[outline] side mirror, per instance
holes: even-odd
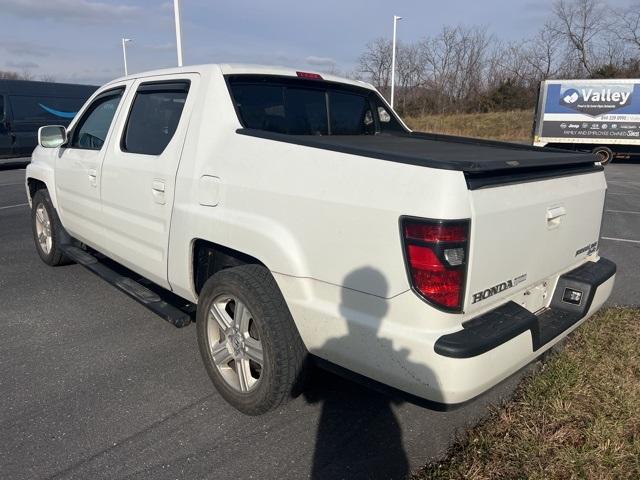
[[[67,132],[64,126],[53,125],[55,126],[44,126],[39,128],[38,133],[38,141],[39,145],[45,148],[57,148],[67,143]]]

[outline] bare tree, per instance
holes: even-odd
[[[11,80],[33,80],[34,77],[32,73],[26,70],[21,71],[23,72],[8,71],[4,71],[0,70],[0,79]]]
[[[392,45],[391,41],[384,38],[377,38],[367,44],[365,51],[361,56],[359,60],[359,71],[369,77],[371,82],[385,94],[389,89],[391,72],[392,52]]]
[[[479,91],[484,87],[486,78],[488,52],[493,39],[483,27],[462,27],[444,27],[437,36],[424,39],[421,43],[422,56],[425,67],[425,87],[435,93],[434,103],[436,108],[442,111],[452,108],[459,108],[465,100]]]
[[[398,47],[396,67],[396,74],[399,98],[402,104],[402,108],[406,111],[408,102],[415,96],[415,91],[423,79],[424,67],[421,61],[421,53],[418,44],[408,44],[400,43]]]
[[[45,82],[56,82],[56,77],[52,74],[42,74],[44,75],[40,75],[39,80]]]
[[[640,49],[640,2],[636,2],[627,8],[619,12],[617,16],[617,21],[615,25],[615,31],[620,39],[635,46],[638,49]]]
[[[524,57],[530,68],[536,82],[550,78],[556,74],[560,68],[561,44],[562,39],[558,32],[551,26],[547,23],[539,31],[534,38],[528,42]]]
[[[479,26],[445,26],[436,34],[414,43],[398,44],[397,65],[398,108],[411,113],[443,113],[505,108],[530,108],[534,104],[539,81],[551,78],[577,78],[585,75],[602,78],[640,75],[640,0],[627,10],[605,10],[604,0],[555,0],[550,18],[532,38],[518,42],[501,42]],[[391,73],[391,41],[379,38],[369,43],[359,62],[359,73],[384,93],[388,93]]]
[[[34,74],[28,70],[26,69],[25,69],[19,74],[19,78],[23,80],[34,80],[35,78]]]
[[[593,63],[594,44],[598,35],[607,29],[606,16],[601,2],[597,0],[557,0],[554,5],[553,10],[555,21],[549,24],[552,30],[565,39],[568,45],[577,54],[580,65],[588,74],[592,74],[596,66]]]
[[[20,79],[20,75],[16,72],[12,71],[0,71],[0,79],[9,80],[16,80]]]

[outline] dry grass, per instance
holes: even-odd
[[[468,114],[432,115],[420,117],[409,117],[403,118],[412,130],[482,138],[488,138],[500,140],[526,142],[530,140],[533,118],[533,112],[529,110],[522,110],[518,111]]]
[[[563,350],[549,359],[538,372],[523,381],[512,401],[494,411],[486,421],[469,431],[461,441],[450,450],[448,458],[443,462],[430,465],[416,475],[414,479],[640,479],[640,309],[614,308],[604,312],[587,322],[569,337]]]

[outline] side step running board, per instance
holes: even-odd
[[[132,278],[120,273],[92,254],[75,246],[69,245],[63,247],[64,254],[72,260],[88,269],[138,302],[167,321],[179,328],[190,325],[192,317],[189,310],[193,313],[193,307],[180,309],[164,300],[161,295],[153,291]],[[185,302],[185,306],[190,305]]]

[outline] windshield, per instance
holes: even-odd
[[[233,75],[227,77],[232,97],[242,124],[247,128],[294,135],[367,135],[390,132],[405,132],[404,128],[384,104],[376,93],[367,89],[343,84],[287,77],[246,75]]]

